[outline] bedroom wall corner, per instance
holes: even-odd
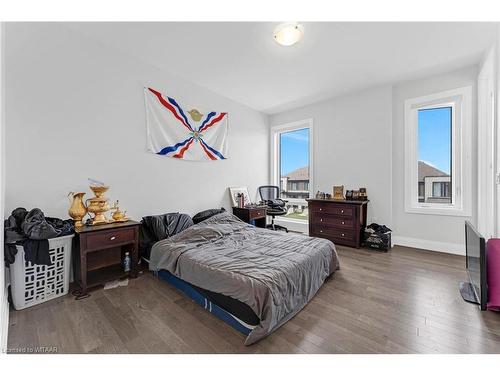
[[[376,222],[392,227],[392,107],[392,88],[389,84],[348,94],[270,116],[271,126],[312,118],[314,122],[314,137],[313,164],[314,182],[313,191],[331,192],[333,185],[344,185],[346,189],[355,189],[366,186],[370,201],[368,211],[368,222]]]

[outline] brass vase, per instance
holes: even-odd
[[[73,219],[75,223],[74,224],[76,228],[84,226],[82,220],[87,213],[87,209],[83,201],[83,196],[86,194],[82,192],[75,193],[71,192],[68,195],[69,199],[70,197],[71,205],[68,212],[69,216]]]

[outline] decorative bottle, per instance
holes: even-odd
[[[130,270],[131,259],[130,258],[129,252],[126,252],[123,261],[123,268],[124,272],[129,272]]]

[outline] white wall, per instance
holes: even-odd
[[[477,229],[486,238],[490,238],[496,236],[496,231],[495,222],[496,218],[495,199],[496,190],[495,183],[495,154],[494,150],[495,130],[495,105],[496,67],[495,67],[497,55],[496,46],[493,46],[485,56],[480,65],[478,77],[478,175],[477,184],[478,182],[478,197],[477,195],[478,206]]]
[[[476,224],[477,218],[477,187],[475,183],[472,191],[473,203],[471,217],[459,217],[435,215],[409,214],[404,210],[404,101],[409,98],[413,98],[469,85],[473,86],[473,169],[472,173],[473,181],[477,181],[476,82],[478,72],[476,66],[418,80],[398,83],[392,86],[379,87],[328,100],[271,116],[270,125],[276,125],[308,118],[314,118],[314,140],[315,144],[314,157],[314,191],[320,190],[329,192],[334,184],[343,184],[348,188],[367,187],[369,199],[368,220],[385,224],[393,229],[394,242],[398,244],[446,252],[464,254],[464,222],[466,218]]]
[[[423,79],[401,83],[394,86],[393,93],[393,200],[393,219],[395,235],[395,242],[406,245],[456,253],[465,254],[464,245],[464,222],[467,218],[475,224],[477,216],[477,184],[473,183],[472,200],[472,217],[460,217],[406,213],[404,203],[404,103],[406,99],[412,98],[471,85],[473,89],[473,138],[472,161],[473,169],[472,173],[473,181],[477,181],[477,150],[476,91],[477,67],[470,67],[438,76],[434,76]]]
[[[0,23],[0,213],[4,213],[4,190],[5,184],[4,163],[5,157],[4,116],[5,112],[4,99],[5,99],[4,92],[4,23]],[[7,346],[7,330],[8,332],[9,307],[7,297],[6,276],[5,267],[0,265],[0,353],[3,353]],[[0,223],[0,252],[0,258],[3,263],[4,253],[3,218],[1,218]]]
[[[104,181],[111,186],[107,196],[112,199],[119,199],[122,207],[132,218],[139,219],[144,215],[180,211],[192,214],[203,209],[225,206],[230,207],[227,186],[248,186],[251,194],[256,194],[257,186],[267,183],[269,170],[267,117],[262,114],[180,78],[164,69],[153,66],[107,47],[59,24],[7,24],[6,29],[6,123],[7,157],[6,214],[18,206],[30,208],[39,207],[49,215],[66,217],[69,205],[67,194],[71,191],[86,191],[89,198],[87,176]],[[145,114],[143,92],[143,85],[150,85],[176,98],[179,102],[229,113],[229,159],[215,162],[190,162],[154,155],[146,151]],[[182,58],[174,54],[171,58]]]
[[[494,153],[496,154],[496,177],[500,176],[500,25],[498,25],[498,31],[496,47],[496,69],[495,73],[496,77],[496,94],[495,98],[496,104],[495,122],[496,140]],[[496,183],[496,236],[499,237],[500,235],[500,183]]]
[[[366,186],[370,201],[368,211],[368,220],[383,223],[391,227],[392,223],[391,177],[392,119],[391,105],[392,101],[391,86],[384,86],[329,100],[278,114],[270,117],[270,125],[278,125],[313,117],[314,125],[314,148],[313,153],[314,193],[318,190],[331,193],[333,185],[344,185],[346,189],[355,189]]]

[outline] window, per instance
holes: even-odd
[[[471,148],[471,87],[466,87],[432,95],[406,100],[405,105],[405,206],[406,212],[434,214],[463,215],[470,216],[471,202],[471,164],[470,160]]]
[[[424,202],[425,200],[425,183],[419,181],[418,186],[418,196],[419,202]]]
[[[287,214],[281,217],[288,220],[304,221],[308,221],[308,206],[306,201],[311,195],[310,186],[312,186],[311,182],[312,150],[312,120],[305,120],[298,122],[278,126],[271,128],[271,144],[272,156],[271,160],[272,184],[281,187],[280,192],[280,198],[287,200]]]
[[[444,189],[446,183],[449,192],[449,185],[452,179],[451,171],[452,169],[452,149],[453,107],[449,106],[444,107],[428,108],[418,109],[418,137],[417,141],[418,145],[418,186],[421,190],[421,182],[423,182],[423,194],[419,194],[419,202],[435,203],[440,204],[452,204],[452,198],[449,194],[445,194]]]
[[[440,198],[447,198],[445,202],[451,202],[450,194],[449,189],[450,183],[448,182],[433,182],[433,197]]]

